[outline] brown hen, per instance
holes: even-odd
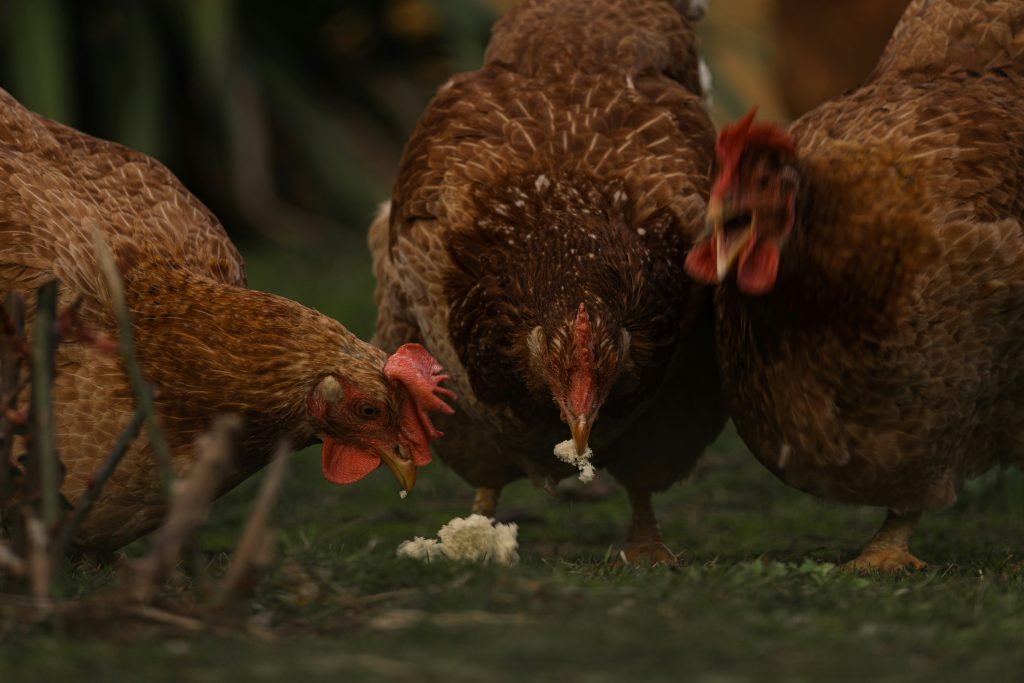
[[[715,369],[710,303],[705,290],[686,283],[681,260],[702,228],[714,132],[701,104],[700,65],[692,26],[701,8],[662,0],[526,0],[496,24],[482,69],[453,77],[430,104],[405,149],[390,209],[381,212],[370,231],[379,306],[376,341],[386,349],[421,341],[443,362],[462,401],[459,414],[445,420],[450,434],[437,453],[478,491],[474,511],[493,517],[499,489],[524,474],[546,490],[575,470],[553,456],[552,447],[571,433],[577,455],[593,443],[595,464],[606,467],[629,491],[634,513],[626,558],[672,561],[654,519],[650,496],[682,478],[725,422]]]
[[[786,130],[774,125],[753,125],[751,116],[721,132],[718,144],[719,171],[709,204],[710,235],[688,255],[688,270],[699,280],[716,283],[717,330],[724,386],[738,430],[760,461],[791,485],[826,498],[888,508],[886,524],[851,566],[888,570],[924,564],[908,551],[909,534],[922,511],[951,505],[962,482],[993,467],[1024,464],[1024,122],[1024,3],[1007,1],[917,0],[908,7],[875,71],[863,86],[808,113]]]
[[[437,435],[424,411],[448,409],[437,396],[440,367],[420,346],[400,347],[392,357],[356,338],[337,322],[289,300],[246,289],[242,260],[215,217],[157,161],[124,147],[90,137],[30,113],[0,89],[0,295],[13,290],[26,295],[47,280],[60,279],[63,303],[80,300],[79,317],[93,330],[117,336],[111,295],[94,248],[97,229],[123,266],[125,295],[134,323],[134,338],[142,369],[157,391],[156,407],[168,440],[174,472],[181,473],[190,466],[193,442],[219,413],[236,413],[243,417],[233,475],[225,484],[225,491],[262,467],[281,439],[298,448],[323,439],[325,476],[341,484],[357,480],[385,461],[406,489],[415,479],[415,466],[429,462],[428,441]],[[135,411],[135,400],[119,359],[89,344],[69,340],[59,346],[54,394],[58,448],[67,473],[61,491],[73,503],[81,495]],[[82,527],[77,541],[83,547],[111,550],[132,540],[158,525],[165,505],[151,444],[143,437],[135,442]],[[14,455],[24,451],[24,444],[14,441]]]

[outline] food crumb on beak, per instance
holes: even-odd
[[[405,499],[408,495],[408,491],[404,489],[399,491],[399,495],[401,499]]]
[[[579,480],[585,483],[590,482],[595,477],[595,469],[590,461],[593,455],[593,450],[588,446],[582,455],[578,454],[573,440],[567,440],[557,444],[554,448],[554,455],[564,462],[576,466],[580,471]]]

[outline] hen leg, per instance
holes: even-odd
[[[501,488],[477,487],[472,509],[472,514],[479,514],[489,518],[494,518]]]
[[[909,551],[909,539],[920,516],[919,512],[901,516],[890,510],[882,526],[856,559],[843,564],[843,569],[864,572],[876,571],[885,572],[892,572],[924,569],[927,565]]]
[[[652,565],[661,564],[674,565],[678,564],[678,558],[665,544],[653,510],[650,491],[630,487],[628,491],[632,510],[632,520],[623,557],[628,564],[639,564],[643,563]]]

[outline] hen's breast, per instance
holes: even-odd
[[[454,373],[461,392],[468,390],[466,413],[476,427],[502,436],[492,440],[510,461],[523,465],[532,460],[559,469],[550,448],[568,436],[549,391],[529,386],[524,377],[525,336],[534,326],[554,325],[585,301],[595,314],[611,316],[636,330],[637,349],[649,348],[653,364],[667,361],[689,308],[700,296],[683,273],[684,254],[702,227],[713,132],[697,96],[662,75],[633,78],[614,67],[600,73],[527,77],[496,65],[456,78],[436,96],[406,148],[392,205],[390,239],[392,261],[427,346]],[[630,398],[611,400],[594,435],[619,433],[634,416],[621,405],[639,406]],[[657,390],[657,377],[652,385],[633,389]]]
[[[757,458],[790,485],[826,498],[908,511],[951,505],[962,483],[998,463],[1024,462],[1024,424],[1019,409],[1024,393],[1020,360],[1024,349],[1024,245],[1016,221],[999,223],[960,222],[945,226],[940,256],[917,271],[911,291],[886,312],[888,324],[878,327],[857,318],[854,309],[825,301],[850,321],[813,324],[787,311],[813,311],[817,307],[805,293],[815,287],[804,282],[805,295],[786,308],[774,301],[752,300],[728,285],[718,291],[718,335],[723,383],[735,424]],[[785,290],[773,296],[794,296]]]

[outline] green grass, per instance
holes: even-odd
[[[725,433],[692,478],[655,500],[668,542],[686,560],[679,570],[619,568],[609,565],[624,535],[629,511],[624,493],[595,503],[560,503],[522,482],[507,489],[499,513],[519,522],[521,563],[512,568],[420,564],[394,557],[397,544],[416,535],[431,535],[449,518],[467,513],[473,492],[438,461],[423,472],[410,498],[400,501],[393,478],[383,469],[351,488],[332,486],[321,477],[316,449],[297,454],[274,520],[279,533],[276,561],[237,613],[251,628],[187,634],[157,627],[48,628],[0,643],[0,681],[21,681],[494,681],[641,681],[1024,680],[1024,575],[1008,568],[1024,558],[1024,477],[991,475],[973,484],[952,511],[925,516],[912,546],[933,568],[917,575],[864,577],[836,571],[834,564],[852,556],[880,524],[882,511],[830,505],[786,488],[752,459],[732,432]],[[253,285],[293,295],[339,316],[365,336],[373,313],[364,303],[367,270],[355,250],[351,262],[305,266],[324,286],[303,291],[304,278],[289,279],[289,268],[272,268],[257,255],[248,257]],[[222,570],[261,477],[254,477],[217,503],[201,541],[202,557],[214,574]],[[70,591],[83,594],[116,581],[114,568],[75,570],[69,577]],[[187,595],[188,578],[170,590]],[[140,541],[128,553],[145,550]]]

